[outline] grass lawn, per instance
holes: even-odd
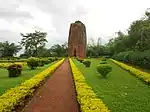
[[[4,69],[0,68],[0,95],[1,95],[7,90],[14,87],[19,84],[26,80],[31,78],[33,76],[39,73],[53,64],[57,62],[53,62],[53,63],[46,65],[43,67],[39,67],[35,70],[31,70],[26,66],[27,67],[23,67],[22,75],[18,77],[13,78],[9,78],[8,76],[8,72],[7,69]]]
[[[73,60],[74,62],[85,77],[87,82],[93,89],[97,94],[98,96],[109,108],[111,110],[114,112],[149,112],[150,110],[150,86],[147,85],[128,72],[122,69],[111,61],[107,61],[112,65],[112,71],[107,78],[107,79],[102,78],[97,72],[96,69],[96,65],[98,65],[100,61],[99,59],[91,59],[92,63],[90,68],[83,67],[85,66],[79,62],[75,60]]]

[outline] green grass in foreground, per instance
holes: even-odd
[[[109,108],[111,110],[114,112],[149,112],[150,108],[150,86],[149,86],[145,84],[134,76],[132,75],[128,72],[122,69],[111,61],[107,61],[112,65],[112,72],[108,75],[107,79],[102,78],[97,72],[96,69],[96,65],[98,65],[100,61],[99,59],[91,59],[92,63],[90,68],[83,67],[85,66],[79,62],[75,60],[73,60],[74,62],[85,77],[87,82],[93,89],[97,94],[98,96]]]
[[[4,69],[0,68],[0,95],[1,95],[7,90],[14,87],[19,84],[28,79],[29,79],[35,75],[39,73],[53,64],[57,62],[53,62],[53,63],[46,65],[43,67],[38,67],[37,69],[33,70],[29,69],[26,65],[26,67],[23,67],[22,75],[18,77],[10,78],[8,77],[8,73],[7,69]]]

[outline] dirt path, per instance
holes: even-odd
[[[72,75],[70,67],[68,60],[69,62],[68,58],[52,75],[43,86],[37,93],[30,102],[24,110],[24,112],[79,112],[78,104],[76,100],[75,89],[74,87]]]

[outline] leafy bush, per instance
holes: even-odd
[[[1,58],[0,63],[4,63],[15,62],[25,62],[27,60],[25,59],[18,59],[14,60],[10,59],[12,60],[8,59],[10,60],[2,59]]]
[[[60,58],[55,57],[54,60],[55,61],[56,61]]]
[[[92,62],[88,60],[84,60],[83,63],[85,66],[86,67],[90,67],[91,63]]]
[[[142,67],[143,68],[148,68],[149,70],[150,66],[150,50],[148,51],[141,52],[135,51],[125,52],[121,52],[116,55],[113,56],[114,59],[119,61],[123,61],[123,62],[131,64]]]
[[[43,59],[44,63],[44,64],[48,64],[52,62],[51,61],[47,59]]]
[[[39,59],[38,62],[38,66],[44,66],[45,63],[43,59]]]
[[[54,58],[50,57],[47,59],[50,60],[52,62],[56,61],[55,60]]]
[[[107,64],[107,62],[105,61],[101,61],[100,64]]]
[[[108,60],[105,58],[100,59],[103,61],[104,61]]]
[[[8,76],[11,77],[16,77],[20,75],[21,75],[22,67],[21,65],[17,64],[11,64],[13,65],[9,65],[7,69],[8,71]]]
[[[97,66],[97,71],[104,77],[105,77],[109,74],[108,73],[112,71],[112,69],[111,65],[107,64],[101,64]]]
[[[28,58],[27,63],[28,67],[32,69],[36,69],[39,65],[39,59],[33,57],[29,57],[31,58]]]
[[[77,58],[77,60],[81,63],[85,60],[81,58]]]

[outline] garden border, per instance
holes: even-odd
[[[77,100],[80,106],[80,111],[83,112],[110,112],[110,111],[105,105],[102,101],[102,100],[98,98],[96,94],[88,84],[86,83],[85,78],[83,75],[76,66],[71,59],[70,57],[69,59],[71,68],[74,80],[76,90],[77,94]]]
[[[23,107],[25,105],[26,99],[25,101],[26,97],[28,99],[34,95],[34,93],[37,89],[47,77],[51,75],[64,61],[65,60],[63,57],[63,59],[59,61],[45,70],[36,75],[28,80],[27,80],[18,86],[15,87],[7,91],[7,92],[0,96],[0,112],[9,111],[14,111],[19,107]]]

